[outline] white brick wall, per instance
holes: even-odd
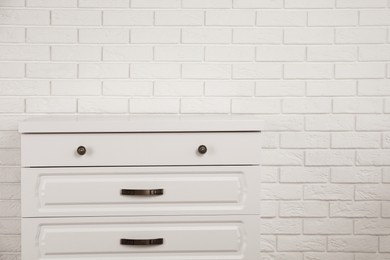
[[[259,237],[261,260],[390,260],[390,1],[386,0],[0,0],[0,260],[20,260],[20,140],[17,130],[17,122],[31,116],[46,114],[140,114],[148,113],[171,114],[255,114],[264,117],[262,191],[262,222]]]

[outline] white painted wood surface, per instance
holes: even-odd
[[[259,164],[261,146],[260,137],[260,132],[235,132],[213,133],[206,132],[202,133],[107,133],[85,134],[23,134],[21,138],[22,144],[22,165],[26,167],[49,166],[117,166],[140,165],[235,165],[244,164],[248,165]],[[199,145],[206,145],[208,150],[206,154],[197,153]],[[87,150],[85,155],[80,156],[76,151],[79,146],[84,146]]]
[[[30,184],[23,187],[22,196],[22,217],[29,217],[70,216],[155,215],[169,215],[244,214],[260,214],[260,206],[258,200],[260,193],[260,166],[207,166],[205,167],[129,167],[125,168],[113,167],[87,168],[22,168],[22,182]],[[163,189],[165,194],[158,196],[131,196],[121,195],[121,189]]]
[[[255,260],[259,259],[260,179],[261,122],[256,118],[235,119],[223,117],[186,118],[176,117],[165,118],[153,117],[65,117],[56,117],[49,119],[32,119],[20,125],[22,147],[22,260],[89,260],[93,259],[110,260]],[[120,245],[121,238],[130,239],[143,239],[164,238],[164,245],[142,246]],[[121,195],[121,189],[163,189],[165,194],[157,196],[133,196]],[[200,145],[207,145],[207,152],[201,155],[197,150]],[[85,155],[79,155],[76,150],[80,145],[86,148]]]
[[[23,235],[22,242],[22,249],[23,259],[48,260],[79,260],[102,259],[109,260],[113,259],[126,260],[132,259],[143,260],[200,260],[255,260],[259,252],[259,239],[258,234],[259,226],[258,215],[230,215],[228,216],[160,216],[156,217],[88,218],[25,218],[22,222]],[[163,245],[143,246],[120,245],[120,239],[145,239],[164,238]]]

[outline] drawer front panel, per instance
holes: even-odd
[[[196,166],[192,167],[111,167],[89,168],[22,168],[22,217],[74,216],[94,216],[145,215],[176,215],[183,214],[187,215],[222,214],[260,214],[260,208],[260,168],[256,166]],[[163,194],[143,193],[150,191],[158,190]],[[121,194],[123,189],[125,194]]]
[[[22,134],[22,166],[27,167],[52,166],[98,166],[159,165],[258,165],[260,161],[260,132],[232,132],[212,133],[205,132],[201,133],[136,133],[94,134]],[[76,149],[82,145],[87,149],[84,155],[78,154]],[[206,153],[202,154],[197,150],[202,144],[208,148]]]
[[[23,230],[22,237],[23,246],[22,250],[23,260],[81,259],[136,259],[149,260],[156,259],[163,260],[180,259],[193,260],[197,259],[208,260],[251,260],[256,259],[259,253],[258,230],[258,216],[236,216],[177,217],[149,217],[99,218],[40,218],[22,219],[22,226]],[[162,244],[154,245],[124,245],[120,243],[121,239],[145,241],[162,237]]]

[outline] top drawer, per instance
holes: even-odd
[[[119,166],[166,165],[256,165],[260,163],[260,132],[201,132],[195,133],[188,132],[184,133],[103,133],[59,134],[22,134],[22,167],[63,166]],[[85,154],[81,155],[77,151],[80,146],[85,147]],[[205,146],[208,150],[203,154],[201,148],[199,152],[199,146]]]

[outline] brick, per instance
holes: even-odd
[[[311,63],[302,64],[294,63],[288,63],[290,64],[285,64],[284,69],[284,78],[289,79],[329,79],[333,77],[333,64]]]
[[[281,111],[281,104],[279,99],[259,99],[247,98],[245,99],[233,99],[232,102],[232,113],[239,114],[271,114],[280,113]]]
[[[332,142],[331,147],[334,148],[378,148],[380,147],[381,139],[379,134],[371,133],[333,133],[332,136]],[[358,112],[356,113],[360,113],[362,112]]]
[[[261,181],[264,183],[275,183],[278,181],[278,177],[279,171],[277,167],[272,167],[272,166],[270,167],[264,167],[261,176]],[[270,136],[266,134],[268,133],[263,133],[265,138]],[[268,147],[270,145],[264,145],[264,147]],[[276,137],[278,136],[277,134]],[[268,142],[268,137],[267,140]]]
[[[282,150],[276,149],[266,149],[268,150],[263,150],[262,153],[263,165],[277,165],[294,166],[301,165],[303,164],[304,154],[303,156],[303,151],[297,150],[290,150],[286,149]]]
[[[300,234],[302,229],[302,221],[298,219],[262,219],[260,223],[260,229],[263,235],[264,234],[296,234]]]
[[[339,79],[363,79],[361,78],[370,79],[381,78],[385,77],[385,64],[377,63],[347,63],[343,64],[336,64],[335,67],[335,77]]]
[[[308,25],[311,26],[353,26],[358,24],[358,11],[342,10],[328,10],[326,11],[309,11],[308,14]]]
[[[16,132],[0,132],[0,148],[19,148],[20,146],[20,135]],[[1,194],[1,190],[0,188],[0,192]],[[0,184],[1,186],[1,182]]]
[[[256,15],[255,17],[255,12],[252,10],[215,10],[211,11],[206,11],[206,25],[221,26],[248,26],[255,25]]]
[[[329,147],[330,139],[330,135],[325,133],[283,133],[281,136],[281,147],[284,148],[327,148]]]
[[[25,75],[25,65],[22,63],[0,63],[0,78],[23,78]]]
[[[48,95],[50,94],[50,86],[49,81],[43,80],[45,81],[39,80],[0,80],[0,96],[21,96]]]
[[[307,52],[308,58],[307,56],[308,61],[327,61],[331,62],[338,61],[353,61],[357,60],[357,55],[358,51],[356,46],[309,46]]]
[[[360,27],[362,28],[337,28],[335,32],[335,39],[336,43],[343,44],[361,44],[384,43],[386,40],[386,29],[382,28],[366,28]]]
[[[255,48],[246,46],[210,46],[205,48],[205,60],[208,61],[253,61],[255,57]]]
[[[129,43],[129,30],[127,29],[115,28],[94,28],[86,29],[82,28],[84,29],[79,29],[79,42],[82,43]]]
[[[204,53],[203,49],[205,48],[198,46],[183,46],[172,45],[168,46],[155,46],[154,49],[154,59],[158,61],[202,61],[204,57]]]
[[[195,64],[183,64],[182,67],[182,77],[188,79],[230,79],[231,77],[231,66],[228,64],[215,64],[209,63],[197,64],[193,63]]]
[[[387,7],[387,5],[386,0],[337,0],[337,2],[336,6],[339,8],[372,8],[383,7]]]
[[[306,153],[305,164],[311,166],[346,166],[353,165],[354,163],[354,151],[344,150],[307,150]]]
[[[357,219],[359,220],[355,220],[355,234],[364,235],[390,235],[390,219]]]
[[[181,100],[181,105],[180,112],[183,113],[187,114],[206,113],[215,114],[226,113],[230,113],[231,108],[230,105],[230,100],[223,98],[185,98]]]
[[[21,9],[8,9],[6,10],[2,10],[2,19],[0,20],[0,24],[5,25],[30,25],[28,26],[37,25],[49,25],[50,21],[50,11],[48,10],[43,10]]]
[[[262,148],[266,148],[264,149],[271,148],[278,148],[280,144],[279,145],[279,140],[280,138],[278,133],[267,132],[263,132],[262,135],[263,139],[262,140]],[[275,174],[274,178],[276,180],[271,182],[275,182],[278,178],[278,172],[275,173],[272,173],[273,176]],[[274,167],[270,167],[271,169],[275,169]],[[264,181],[263,179],[262,177],[262,181]],[[264,174],[264,172],[261,173]],[[264,177],[267,178],[267,177],[268,176]]]
[[[361,185],[356,185],[355,196],[355,200],[362,201],[371,201],[376,200],[381,201],[386,200],[390,200],[390,185],[386,184],[359,184]]]
[[[179,97],[192,96],[202,96],[203,94],[203,84],[202,82],[194,81],[155,81],[154,86],[154,96],[175,96]]]
[[[384,168],[383,171],[383,183],[390,183],[390,169],[388,168]]]
[[[307,96],[316,96],[320,97],[327,96],[352,96],[356,95],[356,82],[351,80],[344,80],[342,81],[339,80],[335,81],[308,81],[307,83],[306,92]]]
[[[282,103],[283,112],[286,113],[302,113],[306,114],[307,113],[311,114],[316,113],[330,113],[331,111],[331,99],[327,98],[289,98],[283,100]]]
[[[307,18],[306,20],[307,15],[306,12],[302,11],[279,10],[265,11],[261,10],[257,12],[257,25],[262,26],[305,26]]]
[[[0,42],[3,43],[21,43],[25,41],[25,30],[24,28],[10,27],[1,27],[0,30]]]
[[[74,96],[95,95],[100,95],[101,93],[101,82],[97,80],[55,80],[51,82],[51,95],[64,96]]]
[[[77,42],[77,29],[73,28],[62,28],[50,27],[48,28],[27,28],[27,42],[36,43],[73,43]]]
[[[11,149],[3,149],[1,150],[0,151],[0,166],[20,166],[20,152],[19,150]],[[6,206],[3,207],[1,204],[1,200],[0,202],[0,207],[2,210],[6,210]],[[3,216],[0,210],[0,217]]]
[[[25,6],[25,0],[4,0],[0,2],[0,7],[21,7]]]
[[[343,234],[345,235],[352,234],[353,232],[353,221],[348,219],[305,219],[304,222],[303,229],[303,233],[313,235],[317,234],[326,235],[334,235],[339,234],[339,235]]]
[[[306,8],[333,8],[335,5],[335,0],[285,0],[285,8]]]
[[[383,236],[385,237],[380,237],[379,251],[382,252],[390,252],[390,236]]]
[[[271,115],[273,116],[265,117],[264,120],[265,124],[264,125],[264,131],[298,131],[303,130],[304,126],[304,121],[302,116],[290,115]]]
[[[371,98],[361,98],[357,99],[345,98],[337,98],[333,100],[333,112],[336,113],[357,113],[361,114],[368,113],[381,113],[383,108],[383,104],[381,99]]]
[[[305,83],[300,81],[294,81],[260,81],[256,82],[256,96],[262,96],[266,97],[271,96],[304,96],[305,94]]]
[[[103,25],[117,25],[122,26],[120,25],[133,26],[138,26],[153,25],[153,15],[154,15],[153,11],[149,11],[137,10],[138,11],[130,10],[110,10],[108,11],[104,11],[103,14]]]
[[[281,202],[279,207],[280,213],[279,213],[281,217],[297,217],[301,218],[310,217],[326,217],[328,214],[328,206],[326,202],[305,202],[297,201],[299,202],[292,201],[294,202]]]
[[[233,29],[233,43],[257,44],[278,44],[282,42],[283,38],[283,30],[280,28],[235,28],[237,29]]]
[[[50,51],[49,46],[29,45],[3,45],[1,46],[0,47],[0,60],[9,60],[13,61],[13,60],[17,61],[22,60],[32,60],[36,61],[49,60],[50,56]]]
[[[117,64],[113,63],[85,63],[83,64],[79,64],[79,77],[82,78],[89,78],[93,79],[98,78],[128,78],[129,76],[129,68],[128,64],[124,64],[120,63]]]
[[[26,0],[26,6],[29,7],[42,7],[61,8],[70,8],[77,7],[77,0]]]
[[[162,11],[156,11],[155,14],[155,25],[161,25],[170,26],[172,25],[177,26],[181,26],[204,25],[205,17],[204,18],[204,13],[203,11],[193,10],[164,10]]]
[[[106,98],[79,98],[78,103],[77,111],[80,113],[106,113],[113,114],[128,113],[129,109],[128,100],[127,98],[110,98],[104,97]]]
[[[79,7],[83,7],[100,8],[125,8],[129,7],[129,0],[112,0],[108,1],[104,0],[79,0]]]
[[[179,78],[180,76],[180,64],[156,63],[149,63],[151,64],[145,63],[133,63],[131,64],[130,65],[130,77],[140,79],[140,78],[145,79],[150,79],[159,78],[164,79],[175,78]]]
[[[318,115],[314,116],[306,116],[305,129],[309,131],[349,131],[354,130],[354,125],[355,123],[354,116],[336,115],[329,116],[327,115]]]
[[[181,1],[179,0],[131,0],[131,7],[136,8],[180,8],[181,4]]]
[[[79,45],[75,46],[52,46],[51,49],[51,55],[52,60],[57,61],[100,61],[101,59],[101,47],[97,46]]]
[[[381,175],[380,169],[365,167],[358,167],[354,168],[346,167],[340,167],[336,168],[333,168],[331,172],[331,182],[336,183],[378,183],[380,180],[380,173]],[[342,134],[338,137],[342,137],[346,135]],[[333,142],[334,138],[333,136],[332,138],[332,142]]]
[[[27,116],[25,115],[18,115],[12,114],[14,115],[4,115],[0,117],[0,130],[7,131],[17,131],[18,129],[18,122],[27,118]],[[24,100],[22,98],[20,102],[23,104],[24,104]],[[0,104],[4,104],[2,101],[4,101],[0,99]],[[6,104],[5,106],[1,108],[0,109],[0,110],[7,106]],[[0,177],[1,179],[1,174]]]
[[[276,248],[276,236],[270,235],[262,235],[260,238],[260,251],[263,252],[274,252]]]
[[[363,10],[361,11],[360,12],[360,24],[363,25],[390,25],[390,11],[388,10]]]
[[[327,184],[329,185],[321,184],[312,184],[308,185],[304,185],[304,200],[323,200],[327,201],[338,200],[352,200],[354,193],[354,189],[353,185],[343,184]]]
[[[368,149],[364,150],[358,150],[357,152],[356,165],[373,165],[377,166],[382,165],[390,165],[390,150],[383,150]]]
[[[275,217],[277,215],[278,207],[277,203],[273,201],[263,201],[262,204],[262,210],[261,208],[262,213],[261,213],[263,217]]]
[[[328,44],[333,43],[334,39],[334,33],[333,29],[327,28],[286,28],[284,35],[284,43],[289,44]]]
[[[87,10],[75,9],[73,10],[52,10],[51,13],[51,23],[54,25],[101,25],[101,11],[93,10]]]
[[[5,183],[7,184],[0,183],[0,199],[3,200],[15,200],[20,199],[20,184],[14,183]],[[0,137],[1,139],[1,135]]]
[[[3,235],[20,235],[21,233],[21,221],[18,219],[1,219],[0,222],[0,234]]]
[[[77,65],[75,64],[63,63],[30,63],[26,65],[26,73],[27,77],[32,78],[75,78],[77,75]]]
[[[103,60],[106,61],[149,61],[153,59],[153,48],[149,46],[106,46],[108,47],[103,47]]]
[[[205,96],[221,96],[242,97],[249,97],[254,95],[254,82],[246,81],[209,81],[205,83]]]
[[[294,184],[271,184],[265,183],[267,184],[262,184],[261,197],[264,200],[298,200],[302,198],[302,185]]]
[[[378,238],[371,236],[330,236],[328,239],[328,251],[333,252],[376,252],[378,245]]]
[[[259,61],[304,61],[306,57],[306,48],[303,46],[258,46],[256,49],[256,60]]]
[[[314,253],[308,252],[310,253],[306,253],[305,256],[304,260],[354,260],[354,255],[351,253],[328,253],[330,252],[322,253]]]
[[[377,45],[373,46],[360,46],[359,49],[359,60],[364,61],[386,61],[390,60],[390,45]]]
[[[26,112],[31,113],[72,113],[76,112],[77,108],[77,102],[76,98],[57,98],[51,97],[49,98],[27,98],[26,101]]]
[[[178,43],[180,40],[180,29],[172,28],[132,28],[131,31],[131,43]]]
[[[253,63],[255,64],[249,63],[243,64],[234,64],[233,67],[233,78],[236,79],[278,79],[282,77],[282,68],[281,64],[275,63]]]
[[[286,252],[321,252],[326,250],[326,237],[322,236],[293,236],[289,235],[291,236],[278,236],[278,243],[277,247],[279,251]]]
[[[381,209],[382,214],[381,216],[386,218],[390,218],[390,202],[382,202],[382,211]]]
[[[21,240],[20,236],[12,236],[8,235],[6,236],[0,236],[0,251],[3,252],[20,252],[21,250]]]
[[[328,181],[329,171],[327,168],[319,167],[320,168],[314,167],[283,167],[280,171],[280,182],[283,183],[323,183]]]
[[[330,205],[330,217],[356,218],[359,218],[364,217],[362,218],[378,217],[380,213],[380,203],[372,202],[360,202],[354,201],[352,202],[331,202]]]
[[[257,8],[282,8],[283,6],[283,1],[281,0],[264,0],[260,1],[254,0],[233,0],[233,7],[236,8],[246,8],[250,9]]]
[[[152,96],[153,92],[153,86],[152,82],[143,81],[125,80],[114,80],[112,81],[104,81],[103,84],[103,95],[120,96]]]
[[[209,9],[213,8],[217,9],[226,8],[231,8],[232,6],[232,1],[230,0],[183,0],[182,3],[182,8],[205,8]]]
[[[389,148],[390,146],[390,134],[388,133],[383,133],[382,136],[382,148]]]
[[[390,127],[390,115],[358,115],[357,118],[356,126],[356,130],[360,130],[365,131],[369,130],[380,131],[387,131]]]

